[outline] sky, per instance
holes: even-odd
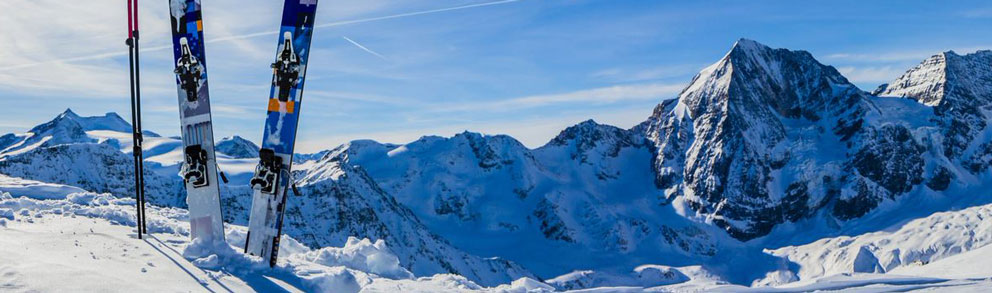
[[[675,97],[700,69],[720,59],[738,38],[749,38],[773,47],[809,51],[822,63],[833,66],[861,88],[868,91],[895,78],[933,54],[949,50],[965,53],[992,48],[992,2],[986,1],[746,1],[536,0],[364,0],[360,1],[320,0],[303,104],[297,152],[315,152],[357,139],[404,144],[425,135],[451,136],[462,131],[512,135],[529,147],[540,147],[566,127],[589,119],[627,129],[646,119],[658,102]],[[125,0],[0,0],[0,133],[23,132],[70,108],[82,115],[100,115],[113,111],[130,118],[127,65]],[[238,135],[260,142],[277,41],[277,31],[283,0],[206,0],[202,1],[215,137]],[[140,2],[143,112],[145,129],[172,136],[180,132],[166,0],[146,0]]]

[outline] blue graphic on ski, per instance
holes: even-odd
[[[260,154],[260,162],[252,179],[253,198],[249,224],[249,229],[244,252],[263,257],[272,266],[276,265],[287,193],[294,181],[290,172],[291,168],[306,71],[317,3],[317,0],[286,0],[284,7],[276,57],[271,66],[273,70],[272,84],[267,105],[267,115]]]
[[[209,98],[200,0],[169,0],[170,6],[175,63],[175,71],[178,90],[178,100],[180,108],[181,132],[184,149],[184,161],[180,173],[185,181],[192,239],[199,238],[206,242],[224,241],[223,221],[221,211],[218,179]]]

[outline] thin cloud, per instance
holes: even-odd
[[[868,62],[891,62],[922,61],[927,58],[945,51],[952,50],[959,54],[965,54],[974,52],[980,50],[986,50],[992,48],[992,46],[971,46],[967,47],[952,48],[936,49],[925,49],[901,51],[897,51],[870,53],[835,53],[824,56],[825,59],[849,61]]]
[[[321,28],[379,21],[416,16],[474,8],[499,5],[522,1],[523,0],[503,0],[497,1],[473,4],[444,8],[405,13],[376,17],[341,21],[319,24],[314,27]],[[126,56],[127,52],[123,50],[119,51],[82,56],[55,59],[37,62],[27,63],[3,67],[0,67],[0,72],[39,66],[52,64],[63,63],[98,60]],[[273,30],[246,34],[215,37],[208,39],[205,43],[231,42],[251,38],[266,36],[276,35],[280,32]],[[140,52],[148,52],[171,49],[172,45],[165,45],[142,48]],[[366,49],[368,51],[382,58],[379,54]],[[350,40],[349,41],[361,47],[363,47]]]
[[[313,26],[316,28],[322,28],[379,21],[416,16],[445,12],[482,7],[506,4],[524,0],[502,0],[497,1],[473,4],[444,8],[405,13],[376,17],[340,21],[320,24]],[[225,36],[209,39],[206,43],[221,42],[251,38],[274,35],[279,34],[279,31],[267,31],[236,35]]]
[[[905,73],[906,68],[899,69],[891,66],[871,67],[864,67],[844,66],[836,69],[851,81],[857,83],[863,83],[878,82],[876,83],[887,82],[893,80]]]
[[[590,77],[595,79],[613,82],[641,82],[686,76],[690,76],[697,72],[701,68],[709,64],[680,64],[678,65],[669,65],[661,67],[638,69],[611,68],[592,73]]]
[[[566,93],[529,96],[494,102],[470,103],[446,107],[441,106],[435,111],[444,112],[469,111],[483,110],[492,111],[506,111],[517,110],[564,104],[582,103],[589,104],[607,104],[625,101],[652,100],[660,100],[675,96],[685,87],[685,83],[668,84],[654,83],[647,84],[621,85],[583,90]]]
[[[363,19],[342,21],[322,24],[314,26],[320,28],[368,22],[385,20],[436,13],[467,9],[481,7],[499,5],[522,1],[523,0],[504,0],[498,1],[480,3],[444,8],[406,13],[377,17]]]
[[[386,57],[376,52],[357,42],[351,39],[346,36],[342,36],[343,39],[352,44],[360,49],[385,61],[388,61]]]

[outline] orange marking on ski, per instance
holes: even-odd
[[[279,112],[290,113],[290,114],[294,113],[295,107],[295,101],[280,102],[277,98],[273,98],[269,100],[268,109],[269,112]],[[282,105],[285,105],[285,109],[283,109]]]
[[[203,31],[203,29],[202,20],[198,20],[197,23],[197,30],[199,31]]]

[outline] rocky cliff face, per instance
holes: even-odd
[[[810,164],[840,166],[844,164],[844,149],[855,151],[857,136],[864,132],[864,114],[869,109],[866,94],[850,83],[833,68],[819,63],[808,52],[773,49],[753,41],[743,39],[738,41],[724,58],[703,70],[675,100],[660,104],[648,121],[634,128],[653,142],[657,151],[654,161],[659,188],[664,189],[667,201],[674,201],[743,240],[766,234],[775,224],[804,218],[833,198],[822,189],[810,187],[814,184],[836,185],[841,176],[828,176],[830,182],[824,182],[822,171],[809,168]],[[820,155],[820,139],[842,147],[839,154]]]
[[[930,58],[895,81],[876,90],[875,94],[911,98],[915,103],[906,103],[865,93],[850,83],[833,68],[819,63],[808,52],[773,49],[750,40],[739,40],[724,58],[700,72],[678,98],[661,103],[649,119],[632,130],[643,133],[656,149],[654,164],[657,184],[664,192],[665,202],[683,207],[684,215],[712,223],[739,239],[746,240],[765,235],[778,224],[808,218],[822,209],[841,221],[860,217],[872,211],[884,201],[898,201],[900,196],[921,188],[939,192],[953,185],[962,169],[977,175],[987,169],[992,156],[986,124],[992,92],[992,55],[988,51],[962,56],[948,52]]]

